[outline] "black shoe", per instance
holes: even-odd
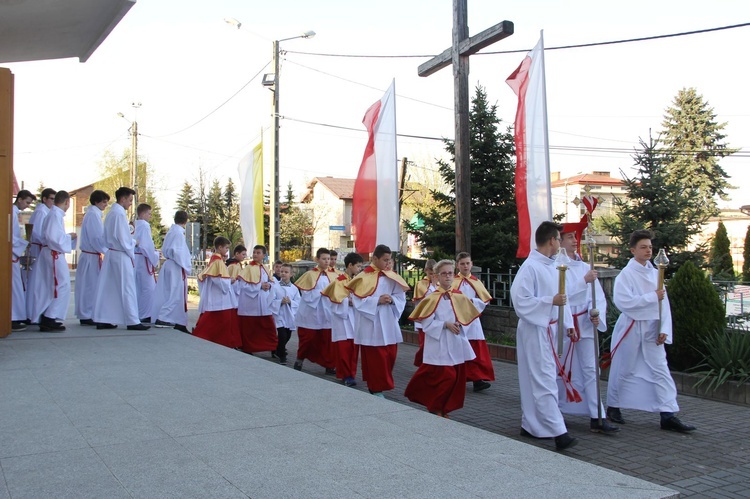
[[[98,330],[113,329],[117,328],[117,325],[113,324],[105,323],[97,323],[96,325],[96,329]]]
[[[273,358],[277,358],[277,355],[275,351],[271,351],[270,354],[271,352],[271,357]]]
[[[598,418],[591,418],[590,427],[591,431],[595,433],[599,433],[610,434],[615,433],[620,431],[620,428],[616,426],[610,424],[606,419],[602,419],[602,423],[600,426]]]
[[[81,325],[91,326],[95,326],[97,324],[91,319],[81,319],[80,322]]]
[[[484,380],[480,380],[478,381],[474,381],[473,384],[473,390],[474,392],[478,392],[487,389],[491,387],[490,383]]]
[[[615,423],[620,424],[626,424],[626,423],[619,408],[615,407],[608,407],[606,413],[607,419]]]
[[[520,435],[524,437],[533,438],[537,438],[525,429],[522,427],[520,431]]]
[[[661,421],[661,429],[679,432],[686,433],[696,430],[695,426],[684,424],[680,419],[675,416],[671,416],[673,417]]]
[[[299,359],[295,361],[293,368],[298,371],[300,371],[302,370],[303,360],[299,360]]]
[[[175,327],[175,324],[163,321],[157,319],[154,324],[156,328],[171,328]]]
[[[62,332],[66,330],[65,326],[60,323],[54,323],[52,324],[48,324],[44,325],[40,324],[39,329],[40,327],[40,332]]]
[[[175,324],[174,329],[180,331],[184,333],[191,334],[185,325],[176,325]]]
[[[564,450],[575,446],[578,442],[577,438],[571,437],[567,432],[563,434],[555,437],[555,445],[557,450]]]
[[[343,380],[343,384],[348,387],[353,387],[357,385],[357,384],[356,380],[352,377],[348,377]]]
[[[326,368],[325,370],[325,374],[328,375],[335,375],[336,373],[336,369],[334,368]]]
[[[279,364],[282,365],[286,365],[287,363],[287,357],[285,356],[283,357],[279,357],[278,360]]]
[[[147,326],[139,323],[140,324],[130,325],[127,326],[127,330],[135,330],[142,331],[149,330],[151,326]]]
[[[12,321],[12,331],[22,331],[27,329],[27,327],[23,322],[19,321]]]
[[[145,318],[141,318],[140,321],[143,324],[150,324],[151,322],[151,318],[149,317]]]

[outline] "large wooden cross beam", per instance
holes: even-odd
[[[456,252],[471,252],[471,198],[470,157],[469,102],[468,76],[469,70],[469,56],[488,46],[513,34],[515,25],[509,21],[504,21],[472,37],[468,35],[467,10],[467,0],[453,0],[453,46],[418,67],[418,75],[426,77],[449,65],[453,66],[454,83],[455,151],[456,241]]]

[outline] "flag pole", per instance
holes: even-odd
[[[544,41],[543,36],[543,30],[540,30],[541,56],[541,65],[542,73],[541,77],[542,81],[543,97],[542,101],[544,125],[544,151],[547,170],[547,180],[549,184],[551,180],[549,146],[548,119],[547,111],[546,88],[546,78]],[[547,189],[548,220],[552,221],[552,208],[551,189]]]

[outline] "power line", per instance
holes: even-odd
[[[697,30],[683,32],[617,40],[550,47],[545,47],[545,51],[592,47],[654,40],[693,35],[745,27],[750,26],[750,22],[744,23]],[[434,58],[436,54],[387,55],[346,54],[322,53],[295,51],[288,50],[287,53],[315,56],[328,57],[359,58],[380,58],[387,59],[410,58]],[[533,49],[530,48],[513,50],[480,52],[473,55],[492,55],[505,54],[526,53]]]
[[[197,125],[213,114],[233,99],[263,72],[272,61],[267,61],[263,67],[248,81],[244,85],[228,98],[214,109],[204,116],[192,124],[180,130],[166,134],[150,137],[153,138],[163,138],[181,133]]]
[[[553,150],[586,152],[590,152],[626,154],[632,154],[638,151],[635,146],[631,148],[601,147],[589,146],[556,146],[550,145],[549,149]],[[286,117],[280,117],[286,120],[317,126],[360,132],[366,134],[366,130],[350,127],[343,126]],[[709,153],[713,152],[717,154],[723,151],[689,150],[668,149],[664,150],[670,154],[689,155],[701,153]],[[401,137],[438,141],[444,141],[444,138],[440,137],[423,136],[406,134],[396,134]],[[724,157],[738,157],[742,158],[746,157],[750,157],[750,151],[744,151],[740,148],[738,151]]]

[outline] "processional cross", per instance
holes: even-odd
[[[418,75],[424,77],[428,76],[447,66],[452,65],[454,78],[455,148],[456,252],[471,252],[471,198],[470,157],[469,102],[468,76],[469,70],[469,57],[484,48],[513,34],[515,25],[510,21],[504,21],[491,27],[472,37],[468,36],[467,11],[467,0],[453,0],[453,29],[452,46],[418,67]]]

